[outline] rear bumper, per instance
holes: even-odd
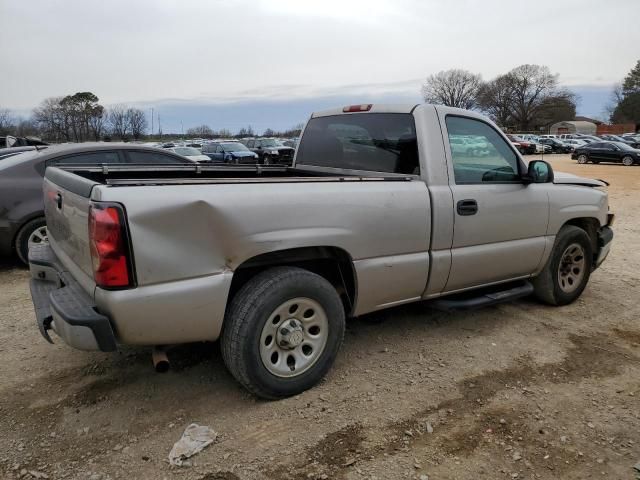
[[[45,340],[53,343],[48,331],[53,331],[69,345],[81,350],[113,351],[117,349],[117,342],[109,318],[97,312],[93,300],[63,268],[49,245],[40,245],[29,250],[29,267],[31,272],[30,289],[38,327]]]
[[[598,268],[603,262],[609,254],[613,239],[614,235],[613,230],[609,227],[612,223],[614,218],[612,214],[610,214],[608,225],[601,228],[598,232],[598,249],[596,258],[594,268]]]

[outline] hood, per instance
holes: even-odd
[[[579,185],[593,187],[601,187],[606,186],[609,184],[602,180],[584,178],[579,176],[563,172],[554,172],[554,184],[564,184]]]
[[[235,157],[254,157],[255,155],[253,152],[249,151],[232,151],[234,152],[229,152],[229,154]]]
[[[190,155],[185,157],[188,158],[188,159],[199,162],[200,161],[209,161],[212,159],[208,156],[203,154],[198,154],[200,155]]]

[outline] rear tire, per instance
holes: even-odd
[[[580,154],[579,156],[578,154],[577,160],[578,164],[586,164],[588,161],[589,160],[587,155],[585,154]]]
[[[573,302],[581,295],[589,280],[593,259],[593,253],[591,241],[587,233],[579,227],[567,225],[561,229],[556,238],[551,255],[541,273],[532,280],[535,295],[540,301],[552,305],[565,305]]]
[[[633,166],[635,162],[633,158],[630,156],[628,155],[622,158],[622,164],[625,166]]]
[[[28,265],[28,256],[29,246],[37,244],[48,243],[48,235],[46,227],[46,223],[44,218],[37,218],[28,222],[21,228],[16,237],[15,244],[15,248],[18,258],[26,265]]]
[[[221,340],[222,356],[228,369],[238,382],[255,395],[267,399],[283,398],[300,393],[312,387],[320,381],[332,366],[342,342],[345,328],[345,314],[343,305],[334,287],[323,277],[303,269],[292,267],[276,267],[261,272],[246,283],[235,295],[226,313]]]

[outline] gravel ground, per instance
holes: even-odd
[[[554,309],[529,300],[464,313],[442,314],[419,304],[391,310],[378,325],[363,317],[349,322],[344,346],[334,368],[319,386],[296,397],[276,402],[259,401],[242,390],[225,370],[217,344],[188,345],[171,352],[172,370],[165,374],[154,374],[148,349],[126,349],[115,354],[79,352],[61,344],[49,345],[38,334],[28,291],[28,272],[7,259],[0,267],[0,478],[165,479],[500,479],[528,478],[553,479],[635,479],[633,466],[640,461],[640,327],[638,293],[640,282],[640,168],[614,165],[577,165],[564,155],[549,156],[555,169],[610,181],[611,208],[617,213],[615,245],[607,261],[593,276],[581,299],[569,306]],[[166,456],[186,426],[193,422],[212,427],[219,434],[215,443],[193,458],[191,467],[170,467]]]

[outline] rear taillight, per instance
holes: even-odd
[[[123,211],[120,207],[112,204],[106,205],[92,204],[89,211],[89,241],[93,267],[94,277],[97,286],[108,288],[119,288],[132,286],[133,282],[129,252],[129,245]]]
[[[359,112],[368,111],[372,108],[372,104],[362,104],[358,105],[354,105],[346,106],[343,108],[343,112],[346,113]]]

